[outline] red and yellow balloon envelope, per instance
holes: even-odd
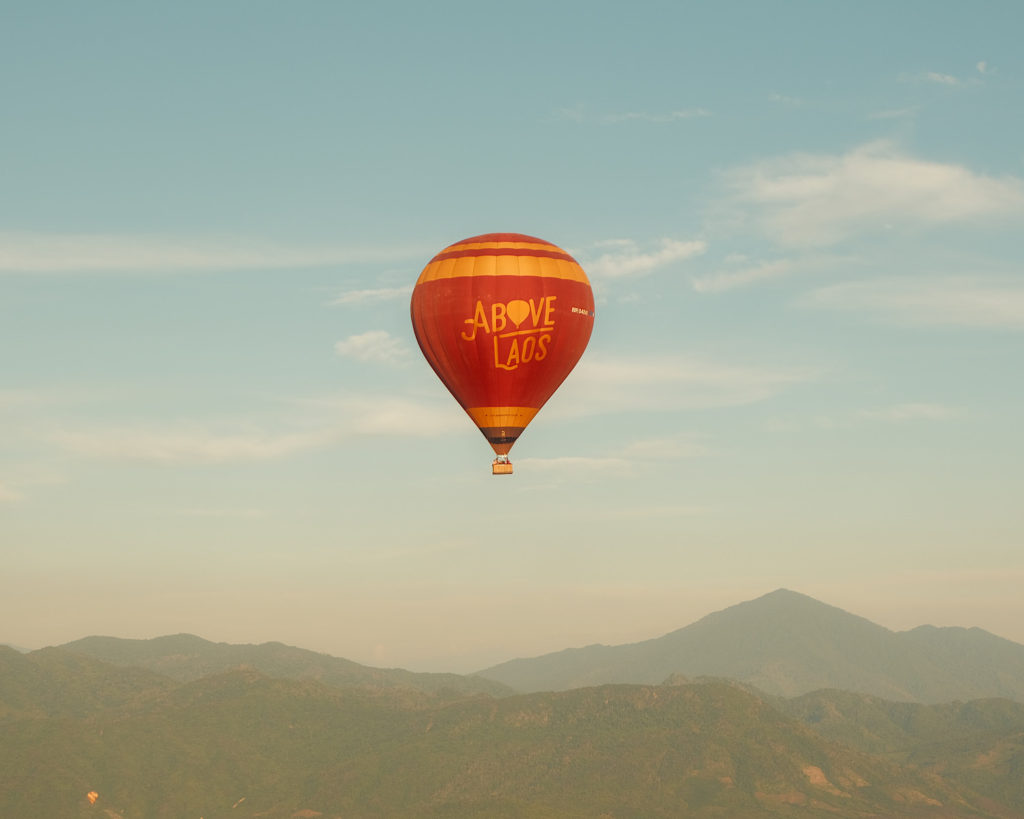
[[[518,437],[576,365],[590,338],[594,321],[594,302],[589,280],[576,260],[561,248],[538,238],[512,233],[494,233],[469,238],[445,248],[426,265],[417,282],[411,300],[412,323],[419,346],[431,367],[488,440],[497,456],[492,467],[493,474],[509,474],[513,471],[507,455]]]

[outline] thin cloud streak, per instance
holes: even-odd
[[[657,519],[671,519],[685,517],[695,517],[708,514],[708,509],[694,505],[675,505],[645,506],[611,508],[602,510],[600,518],[612,520],[617,519],[638,519],[646,521]]]
[[[532,472],[547,473],[567,473],[577,476],[581,474],[592,475],[596,472],[606,475],[618,475],[622,476],[630,474],[630,466],[628,461],[621,458],[607,457],[565,456],[552,458],[527,458],[516,461],[516,466]]]
[[[696,293],[713,293],[724,292],[766,283],[800,274],[811,274],[818,275],[831,270],[849,260],[845,257],[835,254],[819,253],[798,254],[790,257],[758,262],[752,262],[743,256],[733,259],[726,259],[722,268],[712,273],[694,277],[691,281],[691,286]]]
[[[676,436],[669,438],[636,441],[617,451],[605,456],[567,456],[548,458],[528,458],[516,461],[517,466],[532,472],[560,477],[572,477],[579,480],[581,476],[622,477],[631,477],[635,475],[635,468],[645,462],[668,461],[705,455],[709,451],[691,436]]]
[[[974,66],[977,75],[965,76],[959,76],[943,71],[928,70],[915,73],[909,73],[901,74],[899,78],[902,82],[943,86],[949,89],[976,86],[983,82],[982,77],[994,73],[994,69],[989,66],[986,61],[978,61]]]
[[[92,458],[163,463],[219,463],[257,461],[283,458],[336,443],[340,436],[339,430],[326,429],[297,433],[270,433],[261,431],[223,434],[200,429],[164,429],[149,427],[116,427],[104,429],[82,430],[63,430],[50,435],[52,442],[75,455]]]
[[[766,399],[792,385],[812,380],[817,373],[808,368],[777,369],[719,363],[693,357],[676,356],[654,357],[594,357],[585,360],[561,388],[557,403],[544,411],[550,417],[571,417],[631,411],[660,411],[745,405]]]
[[[764,234],[780,245],[794,247],[821,247],[836,244],[860,234],[905,227],[931,227],[951,224],[1024,217],[1024,181],[1016,177],[993,178],[976,174],[965,167],[916,159],[900,153],[891,142],[871,142],[843,155],[820,155],[798,154],[766,161],[733,170],[725,176],[735,205],[746,211],[746,221],[759,225]]]
[[[24,499],[24,495],[2,481],[0,481],[0,504],[5,503],[15,503]]]
[[[267,517],[267,510],[252,508],[194,508],[181,510],[178,514],[183,517],[192,518],[233,519],[255,519]]]
[[[643,122],[655,124],[664,124],[688,120],[705,118],[713,116],[712,112],[706,108],[700,107],[673,110],[665,112],[633,111],[621,113],[599,114],[590,113],[582,103],[562,108],[557,111],[557,117],[579,123],[596,123],[604,125],[614,125],[629,122]]]
[[[867,419],[891,422],[909,422],[921,420],[930,421],[938,421],[949,420],[964,417],[964,412],[959,408],[930,403],[904,403],[889,407],[873,410],[861,410],[860,416]]]
[[[368,289],[345,291],[329,303],[334,306],[358,305],[402,299],[410,297],[412,290],[411,286],[401,287]]]
[[[964,81],[952,75],[944,73],[931,71],[924,74],[923,78],[930,82],[954,87],[964,85]]]
[[[455,402],[446,396],[439,401],[423,400],[396,395],[363,393],[356,395],[347,394],[297,400],[292,403],[308,412],[334,419],[341,435],[371,435],[430,438],[471,428],[469,419]]]
[[[701,240],[681,241],[665,237],[655,249],[643,250],[630,240],[616,240],[605,244],[616,249],[582,263],[588,274],[593,278],[614,279],[649,275],[659,269],[702,254],[707,250],[707,243]]]
[[[54,403],[57,399],[52,393],[46,394],[38,390],[16,389],[0,390],[0,411],[5,410],[19,409],[29,407],[35,407],[49,403]]]
[[[919,110],[917,106],[909,107],[895,109],[884,109],[869,114],[867,119],[876,119],[880,120],[893,119],[901,119],[915,116]]]
[[[403,341],[382,330],[374,330],[359,334],[353,335],[335,344],[335,351],[339,356],[365,362],[376,362],[388,364],[399,364],[408,360],[410,351]]]
[[[90,234],[0,233],[0,273],[17,274],[57,274],[99,272],[159,273],[164,272],[211,272],[233,270],[317,267],[414,258],[423,255],[419,249],[395,247],[286,246],[242,237],[226,238],[147,236]]]
[[[60,429],[46,436],[50,443],[75,456],[103,460],[148,462],[162,464],[219,464],[276,460],[342,445],[345,440],[354,436],[433,437],[469,428],[469,421],[454,403],[423,402],[396,396],[362,394],[364,395],[298,400],[292,403],[304,409],[302,431],[268,431],[250,423],[232,423],[232,429],[245,428],[244,432],[222,432],[223,422],[215,430],[195,425],[159,426],[115,426],[86,429]]]
[[[344,400],[341,405],[349,414],[348,426],[355,434],[406,437],[435,437],[443,434],[471,429],[471,423],[454,401],[445,404],[425,403],[395,396],[365,397]]]
[[[619,123],[633,121],[639,121],[660,124],[690,119],[710,117],[712,112],[703,108],[677,110],[665,113],[634,112],[606,115],[601,121],[608,123]]]
[[[739,269],[722,271],[693,279],[691,283],[694,290],[699,293],[709,293],[722,292],[740,288],[753,284],[784,277],[790,274],[795,268],[794,261],[787,259],[781,259]]]
[[[1024,284],[1019,279],[1003,278],[978,279],[963,277],[932,278],[928,279],[901,277],[847,282],[818,289],[806,295],[798,302],[801,306],[870,314],[893,323],[920,326],[949,326],[1024,329]]]
[[[619,451],[620,457],[628,459],[651,460],[663,461],[706,456],[710,454],[710,450],[702,440],[692,435],[681,435],[665,438],[636,440]]]

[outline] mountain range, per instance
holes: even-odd
[[[500,697],[477,693],[459,698],[398,687],[336,686],[313,680],[275,678],[244,668],[182,682],[138,667],[112,665],[57,647],[25,655],[0,647],[0,816],[22,819],[105,819],[202,817],[206,819],[344,819],[378,817],[489,817],[517,819],[664,817],[1024,817],[1024,705],[998,699],[929,707],[828,690],[792,700],[765,697],[729,682],[679,682],[656,686],[614,685]]]
[[[1004,697],[1024,702],[1024,646],[977,629],[923,627],[896,633],[863,618],[789,590],[782,589],[711,614],[690,625],[657,638],[625,645],[572,648],[534,658],[513,660],[476,672],[479,676],[494,680],[521,692],[568,689],[610,683],[658,684],[673,674],[720,677],[746,683],[765,693],[791,697],[827,687],[870,694],[892,700],[932,703],[988,697]]]
[[[919,628],[899,634],[795,592],[780,590],[716,613],[662,637],[625,646],[590,646],[502,664],[472,676],[374,668],[277,643],[231,645],[182,634],[142,641],[97,636],[24,654],[0,645],[0,816],[33,819],[225,818],[456,817],[817,817],[1024,817],[1024,647],[977,629]]]
[[[780,589],[709,615],[692,624],[652,639],[624,645],[594,645],[504,662],[469,675],[418,672],[367,667],[352,661],[275,642],[253,645],[214,643],[188,633],[141,640],[93,636],[62,645],[64,650],[110,663],[147,669],[179,681],[190,681],[233,669],[251,669],[272,677],[319,680],[330,685],[410,688],[457,697],[469,694],[494,695],[564,690],[604,684],[660,684],[674,675],[730,679],[771,695],[794,697],[826,687],[868,694],[895,701],[930,703],[998,697],[1024,702],[1024,646],[977,628],[921,626],[905,632],[893,632],[868,620],[794,591]]]
[[[274,642],[257,645],[214,643],[188,633],[143,640],[92,636],[65,644],[61,648],[73,653],[117,665],[144,668],[183,682],[192,681],[229,670],[242,669],[254,670],[271,677],[315,680],[338,687],[409,688],[452,696],[483,693],[498,696],[513,692],[506,685],[477,676],[468,676],[449,673],[420,673],[399,669],[383,669],[364,666],[353,661]]]

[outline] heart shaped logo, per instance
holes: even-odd
[[[514,324],[518,327],[522,322],[530,313],[530,306],[525,300],[514,300],[507,303],[506,308],[506,314]]]

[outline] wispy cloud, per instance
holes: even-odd
[[[0,389],[0,412],[13,413],[17,412],[25,416],[35,415],[46,409],[63,407],[80,406],[110,399],[111,395],[109,388],[93,384],[65,384],[55,383],[25,388]]]
[[[695,291],[702,293],[721,292],[735,289],[753,284],[783,277],[791,273],[795,267],[793,260],[787,259],[781,259],[737,268],[724,270],[692,279],[692,286]]]
[[[982,82],[982,77],[995,73],[995,69],[985,60],[975,62],[974,67],[976,74],[961,76],[941,71],[924,71],[914,74],[902,75],[901,80],[916,83],[925,83],[943,86],[950,88],[959,88],[976,85]]]
[[[399,287],[353,290],[341,293],[329,303],[339,306],[371,303],[408,298],[413,290],[411,286]]]
[[[710,117],[712,112],[703,108],[693,108],[689,109],[682,109],[665,112],[630,112],[604,115],[601,120],[606,123],[617,123],[637,121],[661,124],[691,119]]]
[[[66,483],[68,478],[63,472],[63,467],[54,464],[50,457],[37,454],[31,457],[22,456],[18,461],[9,461],[4,464],[5,474],[0,483],[0,503],[17,503],[35,497],[39,491]]]
[[[219,463],[276,459],[335,443],[341,435],[337,429],[323,429],[299,432],[270,432],[257,430],[244,432],[219,432],[189,427],[111,427],[99,429],[60,430],[51,436],[53,442],[75,455],[94,458],[172,463]]]
[[[222,238],[84,234],[0,233],[0,273],[165,272],[209,272],[231,270],[314,267],[415,258],[423,255],[423,249],[388,246],[288,246],[244,237]]]
[[[814,290],[802,298],[799,303],[810,307],[871,313],[887,321],[909,325],[983,327],[1024,329],[1024,283],[1018,278],[974,278],[962,277],[928,278],[899,277],[845,282]]]
[[[672,461],[706,455],[709,451],[703,443],[692,435],[679,435],[664,438],[640,440],[602,456],[566,456],[547,458],[527,458],[515,461],[517,467],[535,474],[559,480],[570,478],[576,482],[596,477],[604,478],[613,477],[627,478],[635,476],[646,464],[659,461]]]
[[[986,61],[979,61],[974,64],[975,73],[964,75],[953,74],[945,71],[927,70],[903,74],[898,78],[903,82],[914,84],[928,84],[942,86],[949,88],[963,88],[980,84],[985,75],[995,73]]]
[[[602,477],[617,476],[627,476],[632,473],[629,460],[613,457],[566,456],[551,458],[525,458],[515,462],[516,467],[530,472],[544,474],[551,477],[571,476],[575,479],[579,479],[583,476],[592,476],[599,473]]]
[[[922,78],[927,81],[933,83],[950,86],[960,86],[964,84],[964,81],[950,74],[938,72],[931,71],[923,73]]]
[[[682,241],[665,237],[654,247],[642,248],[631,240],[616,240],[604,245],[613,248],[591,259],[584,258],[584,266],[591,277],[613,279],[648,275],[662,268],[702,254],[708,249],[706,242],[699,240]]]
[[[899,227],[924,227],[1024,215],[1024,181],[1015,177],[994,178],[976,174],[962,166],[921,160],[901,154],[890,142],[874,142],[842,155],[793,155],[736,169],[726,176],[736,204],[747,209],[748,220],[760,225],[762,231],[780,245],[808,247],[832,245],[859,234]]]
[[[584,104],[578,104],[571,106],[565,107],[556,112],[559,118],[581,123],[589,122],[610,125],[631,122],[643,122],[657,124],[663,124],[688,120],[704,118],[712,116],[712,111],[702,107],[675,109],[664,111],[635,111],[600,114],[589,112]]]
[[[804,252],[789,257],[760,261],[745,256],[729,257],[724,260],[719,269],[714,272],[695,277],[691,281],[692,288],[699,293],[718,293],[756,285],[800,274],[820,275],[849,261],[845,256],[820,252]]]
[[[870,113],[867,118],[880,120],[893,119],[899,119],[908,118],[916,115],[920,109],[916,106],[893,109],[884,109]]]
[[[22,390],[0,390],[0,411],[7,409],[27,406],[34,402],[34,397],[30,392]]]
[[[658,411],[742,405],[766,399],[792,385],[811,380],[817,374],[809,368],[784,369],[728,364],[692,357],[675,356],[655,357],[607,357],[593,356],[585,359],[561,388],[557,402],[544,412],[550,417],[557,415],[565,417],[625,411]]]
[[[246,508],[193,508],[181,510],[178,514],[183,517],[198,518],[229,519],[253,519],[266,517],[268,513],[266,509]]]
[[[14,503],[23,499],[23,494],[4,482],[0,480],[0,504],[5,503]]]
[[[335,351],[340,356],[366,362],[376,362],[390,364],[402,363],[408,359],[410,351],[407,345],[400,339],[383,330],[376,330],[350,336],[346,339],[335,344]]]
[[[326,415],[336,420],[339,430],[345,434],[409,437],[432,437],[454,431],[463,431],[472,423],[447,393],[436,400],[426,400],[406,396],[368,393],[335,395],[296,401],[296,405],[315,414]]]
[[[626,459],[657,460],[677,460],[686,458],[701,457],[710,454],[710,449],[702,439],[696,436],[686,434],[654,439],[643,439],[632,442],[619,452],[619,456]]]
[[[965,414],[962,409],[945,405],[930,403],[903,403],[883,408],[868,410],[863,410],[859,413],[861,417],[874,420],[893,422],[908,422],[921,420],[930,421],[936,421],[947,420],[961,417]]]
[[[104,460],[147,462],[161,464],[220,464],[268,461],[339,446],[355,436],[426,437],[471,429],[471,422],[452,400],[421,400],[396,395],[347,394],[290,401],[297,411],[291,420],[261,425],[250,420],[210,423],[127,424],[57,429],[46,436],[51,443],[74,456]]]
[[[355,434],[409,437],[431,437],[454,431],[463,431],[471,428],[471,422],[454,401],[439,403],[418,401],[396,396],[363,397],[343,399],[342,404],[348,414],[348,426]]]
[[[614,505],[602,510],[600,517],[604,519],[638,519],[646,521],[700,516],[708,514],[708,508],[687,504],[665,505],[628,506]]]

